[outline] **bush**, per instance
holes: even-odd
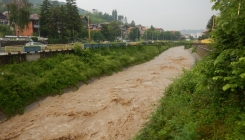
[[[32,37],[30,38],[34,41],[32,42],[37,42],[38,40],[38,38],[36,37]]]

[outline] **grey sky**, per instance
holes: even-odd
[[[88,10],[96,9],[104,13],[112,14],[112,10],[115,9],[117,10],[117,14],[120,15],[126,16],[129,24],[133,19],[136,24],[141,24],[141,25],[150,27],[152,25],[158,28],[162,28],[165,30],[170,30],[193,29],[205,29],[208,21],[212,15],[217,13],[217,11],[212,11],[211,8],[214,3],[210,3],[210,0],[77,0],[77,6],[83,9]],[[64,2],[66,0],[58,0]]]

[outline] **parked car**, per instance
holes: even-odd
[[[107,44],[111,42],[108,41],[104,41],[103,44]]]
[[[29,42],[24,45],[26,46],[40,46],[41,48],[41,50],[43,50],[47,49],[48,46],[45,44],[43,44],[39,42]]]

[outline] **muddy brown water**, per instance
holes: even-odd
[[[10,119],[0,123],[0,139],[17,140],[41,140],[64,139],[99,140],[126,140],[132,138],[141,129],[143,125],[149,118],[151,114],[157,106],[158,100],[164,96],[164,90],[172,81],[172,79],[180,75],[183,68],[189,69],[195,64],[195,57],[191,54],[190,50],[184,50],[184,46],[172,48],[164,52],[151,61],[138,65],[134,66],[112,75],[93,80],[90,84],[81,86],[77,91],[69,91],[60,96],[47,97],[39,101],[28,106],[24,114],[22,115],[18,115]]]

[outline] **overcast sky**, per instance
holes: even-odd
[[[139,24],[150,27],[152,25],[158,28],[162,28],[165,30],[171,30],[194,29],[205,29],[208,21],[212,15],[218,13],[217,11],[212,11],[211,8],[214,3],[210,3],[210,0],[76,0],[77,4],[77,7],[87,10],[97,9],[103,13],[107,13],[111,15],[113,9],[117,9],[117,14],[120,15],[126,16],[129,24],[133,20],[135,21],[136,25]],[[64,2],[66,0],[58,0]]]

